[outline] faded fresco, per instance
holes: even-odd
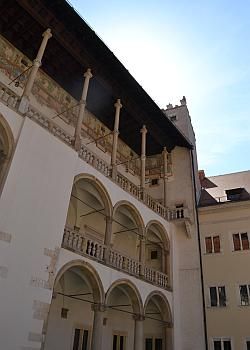
[[[55,111],[55,116],[58,115],[65,122],[69,124],[75,125],[78,112],[78,102],[59,85],[39,68],[39,70],[32,91],[38,103],[42,106],[46,106]],[[31,61],[5,39],[0,36],[0,71],[6,75],[9,79],[13,80],[18,77],[20,77],[11,84],[16,84],[16,86],[24,87],[25,82],[29,73],[29,69],[32,65]],[[111,153],[113,136],[110,130],[91,113],[87,109],[83,126],[83,131],[102,151]],[[119,139],[118,144],[118,153],[117,155],[118,163],[124,164],[129,172],[140,175],[140,160],[138,155],[129,147]],[[146,163],[146,175],[149,177],[162,176],[162,158],[160,154],[156,156],[147,158]],[[171,158],[168,154],[168,170],[170,176],[171,174]]]

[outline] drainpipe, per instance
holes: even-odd
[[[200,272],[202,292],[203,315],[204,332],[205,338],[205,349],[208,350],[207,325],[206,312],[205,294],[204,289],[204,279],[202,261],[201,244],[200,233],[200,229],[198,211],[198,204],[196,194],[196,188],[195,173],[194,164],[193,153],[191,149],[190,151],[191,155],[192,173],[192,178],[194,191],[195,205],[196,221],[198,237],[199,256],[200,264]]]

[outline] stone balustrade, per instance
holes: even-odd
[[[0,100],[6,104],[6,105],[15,109],[18,105],[20,98],[19,96],[10,89],[4,85],[5,84],[0,83]]]
[[[165,207],[156,200],[151,197],[145,190],[142,192],[139,186],[136,185],[129,180],[123,175],[121,173],[117,172],[115,179],[110,177],[111,169],[110,165],[88,148],[82,143],[79,153],[79,157],[89,164],[116,183],[122,189],[129,193],[138,200],[142,202],[148,207],[166,220],[170,220],[185,219],[189,217],[186,208],[170,209]],[[49,131],[54,135],[70,146],[72,147],[74,143],[74,137],[67,132],[50,118],[47,117],[35,108],[30,105],[26,114],[30,118]],[[18,111],[18,106],[20,99],[18,95],[0,82],[0,101]]]
[[[116,269],[142,279],[153,284],[165,289],[169,289],[168,279],[167,275],[148,266],[144,265],[138,261],[115,250],[110,248],[105,245],[95,241],[86,234],[83,233],[66,226],[64,230],[64,234],[62,243],[62,247],[66,249],[70,250],[80,255],[89,257],[115,269]]]

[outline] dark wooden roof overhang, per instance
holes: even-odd
[[[172,123],[115,56],[97,35],[65,0],[0,0],[0,11],[1,15],[0,32],[4,36],[21,51],[33,60],[36,56],[37,51],[41,42],[41,34],[46,28],[51,28],[53,36],[49,41],[43,58],[42,69],[74,97],[79,100],[83,82],[83,73],[87,68],[91,68],[94,75],[89,88],[87,107],[94,114],[109,128],[113,130],[114,114],[114,104],[117,98],[121,98],[123,106],[120,121],[120,137],[126,143],[139,155],[141,142],[139,131],[144,123],[148,128],[147,142],[147,155],[159,154],[165,145],[170,152],[175,146],[186,147],[192,149],[192,145],[185,137]]]

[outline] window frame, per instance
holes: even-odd
[[[239,306],[244,306],[242,307],[249,306],[250,306],[250,283],[247,284],[247,283],[244,284],[242,283],[238,285],[238,289],[239,301]],[[242,301],[241,292],[241,288],[239,288],[244,286],[248,287],[247,288],[248,302],[247,304],[243,304]],[[250,339],[248,340],[249,342],[250,340]]]
[[[250,249],[250,244],[249,235],[247,231],[242,231],[240,232],[233,232],[232,235],[232,246],[233,252],[244,251],[249,251]],[[240,249],[235,249],[234,239],[234,235],[235,237],[236,235],[240,235],[239,236]],[[242,239],[242,235],[243,235],[246,234],[247,236],[248,248],[244,249],[243,246]]]
[[[145,350],[146,343],[146,339],[152,339],[152,350],[155,350],[156,340],[157,339],[161,339],[162,341],[162,346],[164,350],[164,343],[165,345],[164,337],[162,336],[157,336],[154,334],[145,334],[144,337],[144,347],[143,347]]]
[[[124,343],[123,350],[127,350],[127,341],[128,333],[126,332],[114,330],[112,332],[112,350],[113,348],[113,344],[114,336],[116,335],[119,340],[121,336],[124,337]],[[120,350],[120,341],[118,341],[118,348],[115,350]]]
[[[221,285],[217,286],[213,285],[208,287],[209,303],[208,307],[213,308],[224,308],[228,306],[228,303],[226,291],[226,287],[225,285]],[[211,288],[215,288],[216,290],[216,301],[217,301],[216,305],[212,305],[211,292]],[[225,305],[221,304],[220,305],[220,300],[221,301],[219,288],[224,288],[225,301]]]
[[[224,342],[228,341],[230,342],[231,350],[233,350],[233,345],[232,338],[230,337],[213,337],[211,340],[211,350],[214,350],[214,342],[216,341],[220,341],[221,343],[221,350],[224,350]]]
[[[204,239],[204,254],[209,255],[214,254],[218,254],[222,253],[221,236],[220,234],[212,234],[214,235],[205,236]],[[215,251],[214,246],[214,238],[217,238],[215,237],[219,237],[219,241],[220,249],[217,253],[217,251]],[[211,238],[212,252],[207,252],[206,240],[207,238]]]
[[[72,330],[72,334],[71,349],[73,350],[74,343],[75,331],[77,329],[81,330],[80,331],[80,338],[79,342],[78,347],[79,350],[82,350],[83,338],[84,331],[88,331],[87,348],[87,350],[90,350],[91,348],[91,341],[92,333],[91,328],[89,325],[85,325],[77,323],[73,325]]]

